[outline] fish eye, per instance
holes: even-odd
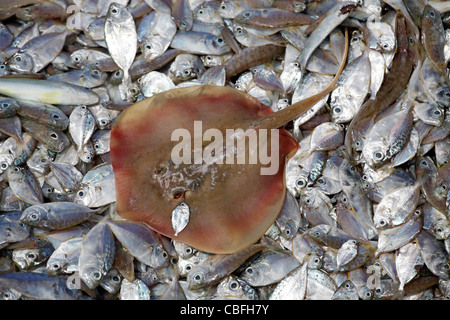
[[[315,237],[319,237],[320,236],[320,232],[318,231],[314,231],[313,234]]]
[[[310,203],[311,205],[311,201],[312,202],[310,198],[307,198],[305,201],[305,203],[309,205]]]
[[[80,197],[84,197],[85,193],[85,192],[81,190],[79,191],[78,191],[77,195]]]
[[[203,280],[203,277],[201,273],[196,273],[198,274],[195,274],[193,278],[195,280],[193,281],[200,282]]]
[[[21,170],[17,167],[14,167],[13,171],[17,173],[18,172]]]
[[[99,73],[99,71],[97,70],[93,70],[93,74],[96,75],[100,74]]]
[[[340,114],[342,111],[343,110],[339,107],[335,107],[333,110],[334,113],[336,114]]]
[[[379,223],[381,226],[385,226],[387,223],[388,222],[384,219],[381,219],[379,222]]]
[[[218,38],[215,40],[219,43],[223,43],[223,39],[219,37],[220,38]]]
[[[172,263],[170,264],[175,264],[179,261],[174,257],[173,257],[170,262]]]
[[[324,180],[321,178],[320,178],[316,181],[320,184],[325,184],[325,180]]]
[[[248,18],[252,15],[251,12],[247,11],[248,12],[243,13],[243,16],[247,18]]]
[[[374,158],[377,160],[382,160],[384,156],[382,152],[380,151],[375,151],[373,154]]]
[[[342,201],[343,203],[347,203],[348,200],[347,197],[342,197]]]
[[[116,14],[118,13],[118,10],[114,8],[111,10],[111,13]]]
[[[0,69],[5,69],[7,67],[4,65],[0,65]]]
[[[59,270],[61,267],[59,263],[57,262],[55,262],[52,266],[52,270],[55,271]]]
[[[204,12],[202,9],[198,11],[198,14],[203,14]]]
[[[252,267],[248,267],[246,270],[246,273],[251,274],[253,274],[254,271]]]
[[[434,19],[435,18],[435,14],[434,11],[430,11],[429,14],[430,17]]]
[[[192,248],[189,247],[185,249],[185,253],[187,254],[191,254],[192,252]]]
[[[5,170],[6,169],[8,168],[8,164],[4,162],[5,163],[3,163],[0,165],[1,169]]]
[[[169,257],[168,256],[167,252],[165,251],[162,252],[162,257],[165,258]]]
[[[34,212],[29,215],[30,220],[35,222],[39,220],[39,214]]]
[[[190,75],[190,70],[187,70],[187,69],[182,72],[186,75]]]
[[[188,264],[189,265],[186,265],[185,269],[187,270],[185,271],[190,271],[192,269],[192,265]]]
[[[2,106],[4,108],[6,108],[10,106],[10,104],[8,103],[3,103]]]
[[[420,163],[421,166],[427,167],[428,165],[427,161],[426,160],[422,160]]]
[[[95,271],[92,273],[92,277],[96,280],[100,280],[101,278],[101,273],[97,271]]]
[[[226,10],[226,5],[222,5],[221,8],[222,10]]]
[[[33,252],[29,252],[31,253],[27,253],[26,257],[31,260],[34,261],[37,257],[37,255]]]
[[[368,291],[364,294],[366,298],[371,298],[372,297],[372,293],[369,291]]]
[[[53,113],[52,118],[56,120],[60,119],[60,116],[56,114],[54,114]]]
[[[178,191],[174,193],[173,196],[174,199],[179,199],[183,194],[183,192],[179,191]]]
[[[379,294],[383,291],[379,288],[378,288],[374,291]]]
[[[306,186],[306,180],[302,178],[300,178],[296,181],[296,185],[302,188],[302,187]]]
[[[239,287],[239,283],[235,280],[234,280],[230,283],[229,288],[234,291],[238,289]]]
[[[148,44],[144,47],[149,50],[152,49],[152,46]]]
[[[116,275],[112,277],[111,276],[111,280],[114,282],[119,283],[120,281],[120,277]]]

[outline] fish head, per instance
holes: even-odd
[[[100,283],[103,277],[105,272],[99,264],[89,264],[88,263],[80,265],[79,272],[79,274],[84,283],[91,289],[93,289],[97,287]]]
[[[23,73],[31,73],[34,67],[34,65],[33,58],[28,54],[24,52],[19,52],[14,55],[8,62],[8,65],[10,69],[16,72]]]
[[[21,221],[29,225],[37,226],[42,225],[47,216],[48,212],[46,209],[38,205],[34,205],[34,206],[29,207],[23,211],[20,221]]]
[[[338,123],[344,123],[349,122],[353,118],[355,113],[352,110],[347,103],[345,104],[339,104],[341,103],[334,105],[331,109],[331,117],[333,122]]]
[[[381,141],[375,141],[371,142],[365,141],[362,152],[362,154],[367,164],[370,168],[375,169],[379,168],[385,163],[388,158],[388,147]]]
[[[7,99],[1,99],[0,102],[0,114],[6,117],[14,115],[18,110],[20,108],[18,104],[15,100],[6,98]]]
[[[147,39],[140,44],[140,48],[144,58],[149,61],[150,61],[160,56],[164,53],[165,49],[163,45],[163,41],[160,36],[153,36],[148,39]]]
[[[112,2],[109,7],[107,15],[107,18],[114,22],[119,23],[126,21],[129,17],[129,15],[127,9],[122,5],[118,3],[114,2]]]
[[[206,266],[202,265],[197,265],[188,273],[187,278],[188,289],[190,290],[194,290],[201,289],[205,284],[208,270],[207,270]]]
[[[88,207],[93,203],[95,202],[95,192],[92,188],[87,185],[82,185],[78,190],[74,198],[74,202],[77,203],[82,204]]]
[[[169,261],[169,256],[167,252],[166,252],[161,244],[157,244],[153,249],[151,256],[152,266],[154,266],[154,268],[160,268],[165,267],[168,265]]]

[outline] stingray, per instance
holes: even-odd
[[[260,239],[275,220],[282,208],[286,192],[285,175],[285,165],[299,148],[297,141],[282,127],[303,113],[334,89],[345,64],[344,58],[332,83],[323,91],[277,112],[246,93],[233,88],[208,85],[176,88],[140,101],[125,109],[114,122],[111,133],[111,159],[115,177],[117,202],[116,211],[121,217],[134,222],[144,224],[155,231],[205,252],[223,254],[238,252],[250,246]],[[247,161],[229,164],[225,161],[195,161],[195,154],[204,151],[217,136],[202,139],[189,156],[186,149],[179,150],[186,152],[186,162],[173,161],[173,149],[180,145],[182,139],[173,139],[173,132],[181,128],[195,137],[195,124],[201,122],[202,134],[213,128],[225,135],[227,129],[255,130],[259,134],[273,132],[269,129],[278,129],[278,155],[278,170],[271,174],[262,174],[261,169],[269,166],[261,161],[250,163],[250,147],[246,153]],[[189,207],[189,220],[182,230],[173,230],[172,213],[181,204]],[[230,147],[220,155],[237,151]],[[267,142],[268,155],[274,146]],[[346,47],[345,57],[348,49],[348,36],[346,31]],[[182,144],[189,149],[195,142]],[[216,156],[214,149],[210,156]]]

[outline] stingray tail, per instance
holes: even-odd
[[[328,87],[322,91],[310,97],[297,102],[286,108],[282,110],[268,115],[264,117],[253,126],[259,128],[266,128],[270,129],[279,128],[298,117],[310,109],[314,104],[318,102],[336,88],[338,80],[345,66],[347,58],[348,52],[348,31],[346,27],[345,32],[345,41],[346,45],[344,54],[337,73],[332,81]]]

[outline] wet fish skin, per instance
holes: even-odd
[[[355,285],[350,281],[352,280],[346,280],[340,285],[333,295],[331,299],[334,300],[359,300],[359,298]]]
[[[251,286],[263,286],[279,282],[291,271],[300,266],[299,261],[292,255],[287,255],[280,253],[273,252],[267,251],[269,252],[264,252],[254,261],[247,267],[241,275],[242,280],[243,280]]]
[[[25,296],[36,299],[49,300],[77,300],[81,295],[81,291],[68,289],[66,285],[66,277],[55,276],[34,272],[21,273],[19,272],[10,272],[0,275],[0,283],[1,283],[18,291]]]
[[[190,290],[197,290],[206,286],[212,285],[217,283],[226,276],[238,268],[242,262],[267,246],[262,244],[256,244],[236,254],[214,255],[207,258],[193,268],[187,276],[188,286]]]
[[[417,237],[417,241],[422,258],[429,270],[435,275],[445,280],[448,280],[450,276],[450,262],[445,250],[442,242],[437,240],[426,231],[422,230]]]
[[[60,131],[64,131],[68,127],[69,121],[68,117],[58,108],[51,105],[42,104],[20,100],[18,100],[19,109],[17,113],[22,117],[35,121],[39,123],[55,129]]]
[[[153,231],[142,225],[129,222],[119,221],[107,221],[106,223],[115,236],[130,253],[140,261],[153,268],[159,268],[167,266],[169,256],[156,236]]]
[[[84,146],[88,143],[96,127],[94,117],[86,106],[79,106],[75,107],[69,117],[69,131],[72,138],[77,147],[78,152],[80,152]]]
[[[81,248],[81,244],[84,238],[80,237],[77,237],[75,238],[69,239],[61,243],[55,250],[52,254],[47,261],[46,265],[46,269],[49,274],[62,274],[67,273],[71,274],[75,271],[78,271],[78,262]]]
[[[221,298],[226,298],[231,297],[240,299],[245,300],[258,300],[258,295],[255,289],[248,285],[245,281],[240,278],[233,275],[230,275],[221,281],[217,286],[217,296]]]
[[[53,246],[48,242],[40,243],[37,248],[23,248],[25,249],[18,248],[13,250],[13,255],[12,259],[17,266],[23,270],[29,270],[34,268],[46,262],[54,250]]]
[[[45,203],[29,207],[23,211],[22,216],[20,220],[30,225],[53,230],[58,229],[63,229],[71,227],[80,223],[88,219],[90,215],[96,212],[96,211],[79,204],[70,202],[59,202],[55,203]]]
[[[98,222],[88,233],[84,239],[81,248],[79,260],[79,274],[84,283],[91,289],[93,289],[98,286],[103,278],[111,267],[113,262],[115,245],[114,242],[114,237],[109,228],[105,222]]]
[[[294,26],[302,25],[307,24],[311,24],[314,20],[314,19],[305,14],[299,13],[295,13],[280,9],[274,8],[269,9],[254,9],[244,10],[234,18],[234,21],[239,24],[259,28],[274,28]]]
[[[91,208],[94,208],[109,204],[115,200],[115,192],[114,175],[111,164],[103,163],[93,168],[86,173],[81,182],[81,186],[76,193],[74,201],[75,202],[79,203]]]
[[[24,130],[31,136],[42,143],[50,150],[56,152],[60,152],[69,147],[70,143],[69,139],[66,134],[62,131],[56,130],[28,119],[22,117],[21,123]]]
[[[377,228],[386,228],[396,226],[404,223],[408,219],[415,209],[419,201],[420,191],[420,184],[416,183],[415,185],[397,188],[383,197],[376,209],[374,213],[374,223]]]
[[[91,105],[98,102],[99,98],[96,94],[89,90],[78,86],[56,81],[32,79],[20,78],[0,78],[0,93],[14,98],[41,103],[55,104],[60,105],[76,105],[80,104]]]
[[[137,49],[137,35],[136,28],[133,17],[125,7],[116,3],[111,3],[105,23],[105,40],[110,54],[115,63],[122,69],[124,73],[120,90],[122,99],[128,98],[129,96],[128,90],[131,84],[131,80],[129,74],[129,69],[133,62]]]
[[[444,52],[445,34],[441,16],[440,12],[433,7],[433,6],[429,4],[425,6],[421,20],[421,41],[428,57],[440,72],[445,74],[445,69],[446,65]]]
[[[231,48],[227,45],[222,37],[207,32],[189,31],[190,32],[177,33],[170,44],[172,48],[185,51],[191,53],[195,54],[212,55],[221,55],[230,52]]]
[[[0,102],[0,118],[7,118],[12,116],[16,114],[20,107],[19,106],[15,100],[6,98],[7,99],[1,99]]]
[[[0,248],[6,247],[9,243],[18,242],[24,240],[28,238],[30,234],[30,226],[21,222],[20,220],[21,212],[17,211],[9,211],[11,212],[3,213],[0,217]]]
[[[10,186],[13,191],[17,196],[19,198],[25,202],[33,205],[36,204],[40,204],[44,202],[42,190],[36,178],[30,170],[22,167],[15,166],[13,167],[9,167],[7,173],[8,181]]]
[[[417,212],[404,224],[393,228],[387,229],[380,231],[378,241],[378,248],[374,255],[378,256],[381,253],[393,251],[401,247],[415,238],[421,231],[423,224],[423,220],[421,212]]]

